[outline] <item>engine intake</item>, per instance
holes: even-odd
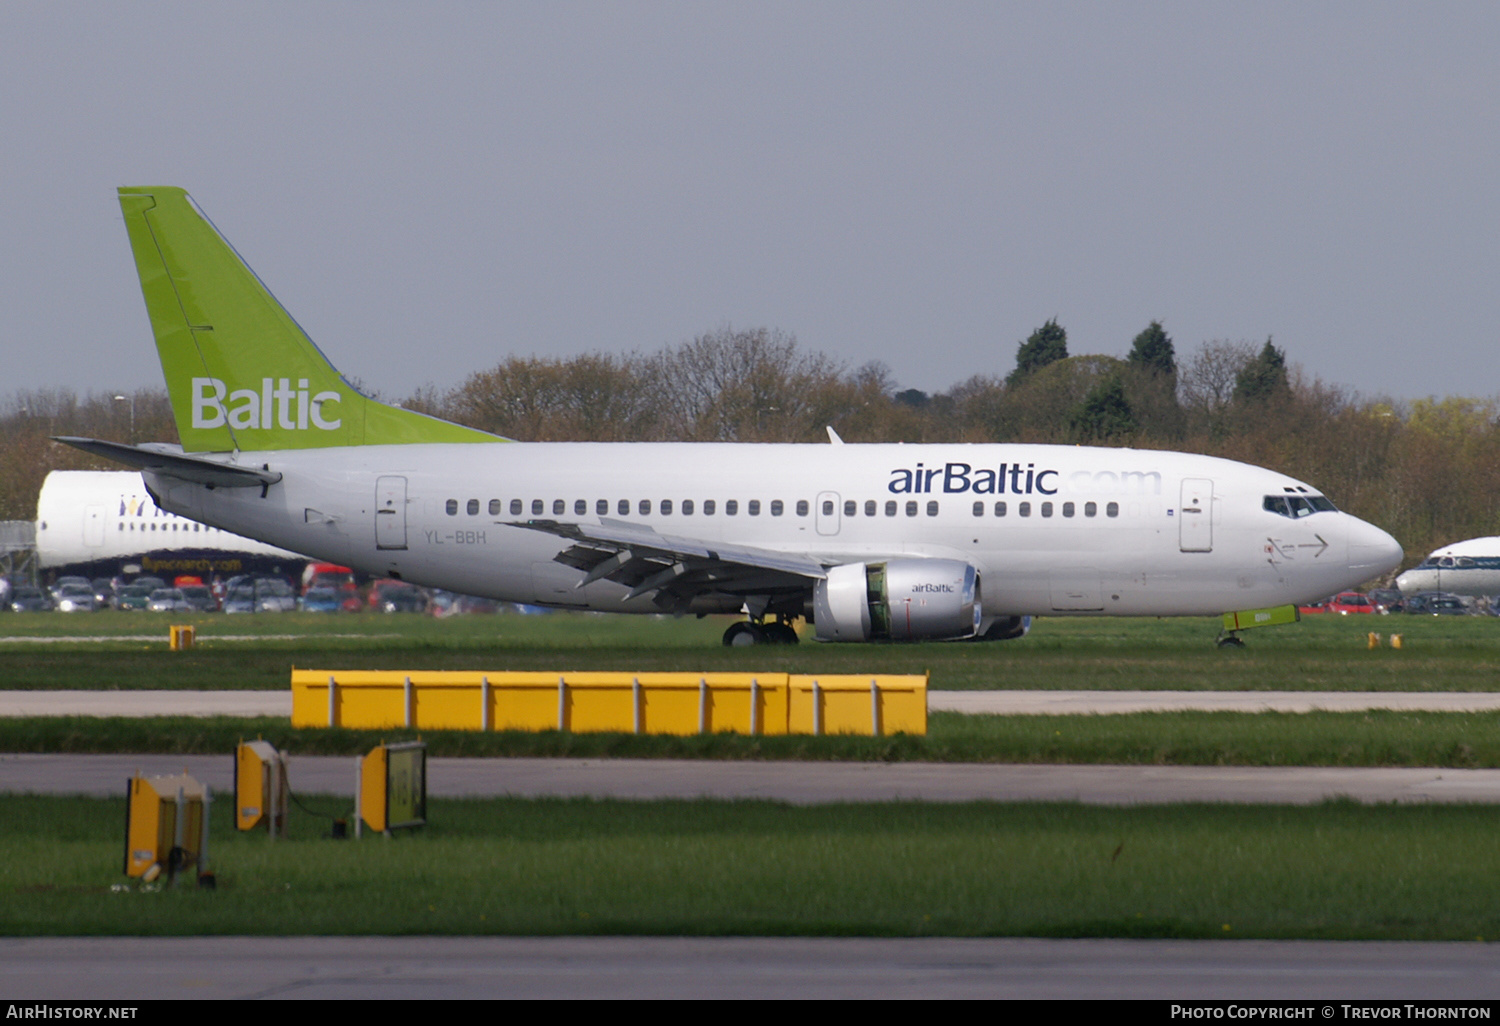
[[[906,559],[877,563],[836,565],[815,587],[813,620],[819,641],[910,640],[940,640],[970,638],[977,633],[982,617],[978,573],[972,565],[958,560]]]

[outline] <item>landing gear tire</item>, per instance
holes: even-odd
[[[1245,648],[1245,642],[1236,635],[1230,634],[1217,639],[1216,643],[1219,648]]]
[[[766,643],[768,639],[765,630],[761,627],[748,621],[738,621],[730,626],[723,635],[723,645],[727,647],[736,647],[757,645]]]
[[[793,645],[800,643],[800,637],[790,623],[783,621],[779,621],[769,624],[765,624],[762,629],[767,643]]]

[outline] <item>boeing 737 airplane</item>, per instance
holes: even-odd
[[[1403,552],[1389,534],[1344,512],[1309,485],[1276,472],[1204,455],[1125,449],[1012,444],[842,444],[830,430],[830,444],[517,443],[378,402],[361,394],[339,374],[182,189],[132,186],[119,197],[182,444],[130,446],[74,437],[61,440],[138,468],[161,510],[369,573],[508,601],[624,613],[745,613],[725,634],[726,645],[795,640],[794,621],[807,618],[821,641],[1001,638],[1023,634],[1029,615],[1206,616],[1317,600],[1385,573],[1399,564]]]
[[[162,510],[147,493],[140,474],[122,471],[52,471],[46,476],[39,495],[36,528],[37,557],[41,569],[63,568],[92,577],[112,577],[121,573],[143,573],[165,577],[187,574],[230,576],[255,571],[286,573],[306,561],[306,557]]]

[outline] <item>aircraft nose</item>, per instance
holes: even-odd
[[[1349,534],[1348,558],[1350,570],[1367,578],[1379,576],[1390,571],[1399,565],[1404,555],[1402,548],[1392,536],[1380,528],[1352,517],[1353,522]]]

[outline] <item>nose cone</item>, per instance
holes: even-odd
[[[1352,522],[1348,535],[1349,542],[1348,557],[1350,572],[1362,579],[1377,577],[1395,569],[1404,557],[1403,549],[1391,535],[1377,527],[1356,518],[1351,518]]]

